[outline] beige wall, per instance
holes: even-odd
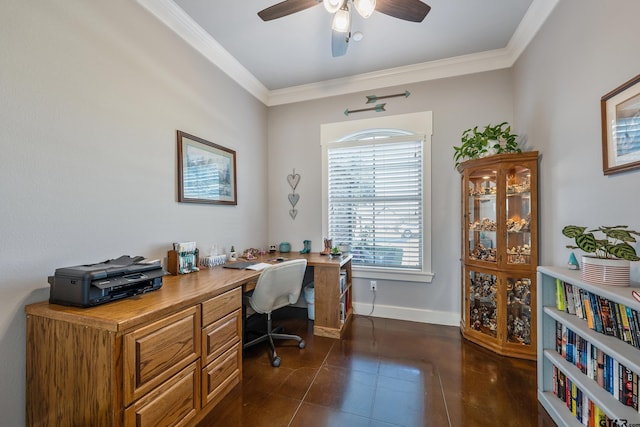
[[[512,121],[513,109],[511,73],[508,69],[403,86],[384,88],[374,91],[274,107],[269,108],[268,156],[269,208],[269,238],[271,242],[291,241],[293,249],[300,250],[304,239],[312,240],[313,250],[322,250],[321,179],[320,124],[422,111],[433,111],[433,134],[431,143],[432,167],[431,181],[432,201],[432,225],[433,235],[431,239],[433,282],[429,284],[378,280],[376,312],[391,317],[446,324],[459,323],[460,291],[459,251],[460,247],[460,175],[454,168],[452,147],[459,143],[462,131],[474,125]],[[387,101],[385,113],[368,112],[344,116],[344,109],[364,108],[365,95],[403,93],[406,89],[412,94],[407,98],[392,98]],[[297,190],[300,195],[297,218],[293,220],[289,217],[287,195],[289,191],[286,176],[294,167],[302,177]],[[362,305],[362,313],[369,314],[372,298],[367,279],[354,280],[355,289],[354,302]]]
[[[97,262],[125,254],[163,258],[173,241],[195,240],[207,251],[213,243],[226,246],[247,247],[266,243],[266,132],[266,107],[244,91],[133,1],[65,1],[3,0],[0,21],[0,410],[2,426],[24,426],[25,386],[25,303],[48,299],[47,277],[58,267]],[[238,206],[219,206],[176,203],[176,133],[177,128],[238,151]]]
[[[541,240],[540,263],[546,265],[566,265],[570,251],[564,247],[571,242],[561,234],[562,227],[569,224],[589,226],[627,224],[635,230],[640,230],[640,201],[639,195],[640,170],[607,176],[603,176],[602,165],[600,102],[602,96],[640,73],[640,57],[638,53],[640,2],[633,0],[621,0],[614,2],[604,2],[597,0],[562,0],[514,68],[515,122],[518,130],[527,135],[530,142],[538,146],[542,152],[540,188],[540,232]],[[640,263],[632,263],[632,279],[640,281]]]

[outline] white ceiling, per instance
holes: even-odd
[[[255,96],[269,106],[367,89],[506,67],[511,66],[559,0],[422,0],[431,6],[431,10],[422,23],[408,22],[376,12],[367,20],[354,13],[351,32],[360,31],[365,35],[360,42],[350,41],[346,55],[335,58],[331,56],[331,17],[321,4],[285,17],[264,23],[256,13],[282,0],[137,0],[145,7]]]

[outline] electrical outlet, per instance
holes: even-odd
[[[377,281],[373,280],[371,280],[370,283],[370,290],[374,292],[377,290]]]

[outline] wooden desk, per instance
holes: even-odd
[[[352,256],[332,257],[315,253],[301,254],[297,252],[281,253],[263,255],[257,261],[262,262],[270,262],[275,258],[280,256],[286,259],[306,259],[308,268],[313,268],[315,317],[314,324],[314,335],[324,336],[337,339],[341,338],[346,326],[352,317],[352,271],[351,266]],[[343,290],[340,289],[340,272],[346,273],[346,284]],[[341,305],[343,304],[345,313],[341,316]]]
[[[181,276],[165,276],[161,290],[86,309],[51,304],[44,302],[26,306],[27,324],[26,371],[27,425],[155,426],[160,425],[195,425],[242,380],[242,320],[241,297],[243,286],[258,279],[260,271],[225,269],[220,266]],[[313,334],[339,338],[351,316],[351,258],[332,259],[316,254],[282,254],[289,259],[301,257],[308,259],[308,266],[314,268],[316,318]],[[340,294],[340,271],[346,271],[348,287]],[[340,298],[348,301],[344,323],[340,321]]]

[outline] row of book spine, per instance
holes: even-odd
[[[588,328],[606,335],[613,336],[635,347],[640,349],[640,317],[637,311],[626,306],[557,279],[556,280],[556,305],[557,309],[576,316],[587,321]]]
[[[553,393],[566,404],[567,408],[575,417],[579,422],[588,427],[612,426],[616,426],[620,425],[619,420],[614,420],[610,418],[592,401],[588,397],[568,376],[554,365],[553,368]]]
[[[623,405],[632,407],[638,412],[638,398],[639,378],[637,374],[573,331],[561,322],[556,321],[556,350],[563,358],[577,367],[580,371],[607,391]]]

